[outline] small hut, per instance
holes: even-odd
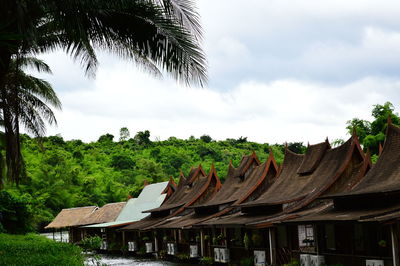
[[[86,207],[82,207],[63,209],[61,211],[54,219],[50,224],[45,227],[45,229],[53,229],[53,237],[56,230],[60,230],[61,236],[62,241],[62,229],[68,229],[69,231],[68,238],[69,242],[73,243],[80,241],[83,236],[81,236],[79,230],[77,230],[78,227],[84,224],[83,220],[84,220],[99,208],[95,206],[88,206]]]

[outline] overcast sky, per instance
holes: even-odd
[[[60,134],[66,139],[97,140],[101,134],[112,133],[118,140],[120,127],[127,127],[133,136],[137,131],[150,130],[152,139],[165,139],[171,136],[182,138],[207,134],[214,139],[238,138],[245,135],[250,141],[277,143],[300,141],[314,143],[323,141],[328,136],[330,140],[350,137],[345,133],[346,121],[354,117],[370,119],[372,105],[391,101],[399,109],[400,87],[400,1],[380,0],[373,1],[365,0],[249,0],[245,1],[229,0],[197,0],[205,34],[204,45],[209,65],[209,83],[205,89],[182,87],[168,77],[157,79],[136,69],[132,63],[106,54],[100,54],[100,65],[95,79],[87,79],[82,68],[61,52],[41,56],[52,68],[54,76],[45,76],[55,88],[63,104],[63,110],[57,113],[58,127],[49,127],[48,135]]]

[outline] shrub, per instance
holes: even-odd
[[[191,258],[190,257],[188,254],[178,254],[177,256],[179,260],[183,261],[187,261]]]
[[[205,265],[212,265],[213,263],[213,258],[209,257],[202,257],[200,260],[200,264]]]
[[[244,258],[240,260],[240,265],[243,266],[250,266],[254,265],[254,258],[252,257],[247,257],[249,258]]]
[[[299,260],[292,258],[290,263],[286,264],[283,265],[285,266],[300,266]]]
[[[253,234],[251,239],[254,245],[258,247],[259,246],[261,245],[262,241],[262,237],[258,234]]]
[[[83,265],[84,259],[82,253],[82,249],[75,245],[64,243],[55,242],[42,236],[34,234],[22,235],[14,235],[0,234],[0,265],[54,265],[67,266]]]
[[[244,245],[246,249],[250,249],[249,248],[251,244],[251,241],[247,233],[245,233],[243,241]]]
[[[81,245],[84,250],[87,251],[92,251],[97,250],[100,248],[102,240],[99,236],[92,236],[94,237],[89,237],[85,238],[81,241]]]
[[[14,195],[6,191],[0,191],[0,233],[1,231],[13,234],[22,234],[33,231],[33,227],[32,225],[33,219],[33,215],[29,201],[26,197]]]

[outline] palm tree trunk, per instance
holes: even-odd
[[[0,87],[2,90],[5,86],[5,77],[9,68],[10,63],[11,59],[11,54],[8,49],[0,47]]]
[[[17,84],[14,84],[15,88],[8,88],[5,86],[1,86],[0,88],[2,103],[2,107],[5,133],[5,139],[6,151],[5,155],[6,159],[7,175],[7,179],[14,183],[18,186],[20,179],[20,162],[21,158],[20,153],[19,132],[16,130],[19,130],[18,111],[18,91],[16,88]],[[9,70],[6,70],[5,76]]]

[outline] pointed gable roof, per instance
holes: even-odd
[[[263,190],[269,189],[270,185],[274,182],[279,174],[280,169],[276,162],[272,149],[269,149],[269,156],[266,162],[254,168],[255,169],[251,172],[251,176],[247,179],[254,179],[256,182],[251,188],[247,190],[247,192],[243,191],[244,193],[235,203],[235,205],[240,204],[244,202],[250,198],[258,198],[259,195],[255,195],[257,190]],[[266,186],[262,184],[269,184]],[[271,178],[268,181],[267,178]],[[250,182],[253,184],[254,182]]]
[[[242,209],[248,207],[253,207],[263,205],[281,205],[286,204],[291,207],[287,209],[298,208],[312,201],[330,188],[344,172],[347,168],[353,156],[354,152],[358,153],[361,159],[359,160],[364,160],[364,155],[359,144],[356,136],[352,136],[350,139],[340,146],[332,149],[327,149],[315,170],[311,174],[303,175],[299,175],[298,170],[305,160],[306,155],[302,155],[296,154],[286,149],[284,161],[282,170],[279,176],[273,185],[255,201],[242,204]],[[310,150],[318,154],[309,154],[310,157],[315,158],[320,157],[321,147]],[[314,165],[313,163],[308,165]]]
[[[306,153],[300,166],[297,172],[299,174],[303,175],[307,174],[311,174],[318,166],[318,165],[322,159],[328,149],[330,149],[330,145],[328,141],[328,139],[325,140],[327,141],[318,144],[312,145],[308,145],[308,147]]]
[[[196,168],[192,168],[187,179],[186,180],[182,173],[181,173],[179,182],[176,190],[166,202],[157,208],[143,211],[147,213],[152,212],[162,212],[181,207],[192,201],[199,193],[199,191],[203,189],[203,186],[207,184],[208,179],[201,165]]]
[[[270,160],[261,165],[254,151],[251,155],[245,157],[244,155],[238,168],[234,168],[232,164],[230,163],[226,179],[220,191],[216,193],[214,197],[210,199],[205,203],[201,205],[197,205],[192,207],[208,207],[220,205],[229,203],[233,203],[241,199],[251,191],[249,190],[255,189],[256,184],[260,182],[264,179],[267,173],[263,176],[262,173],[268,171],[269,167],[276,167],[276,173],[278,170],[275,161],[272,156]]]
[[[175,191],[177,187],[177,186],[173,178],[172,177],[171,175],[170,178],[166,187],[165,188],[162,192],[162,194],[166,194],[166,198],[164,199],[168,199]]]
[[[251,169],[252,167],[260,165],[260,162],[255,152],[253,151],[251,155],[245,156],[243,156],[239,165],[237,168],[234,168],[230,161],[230,163],[229,170],[233,172],[229,173],[228,171],[228,176],[230,173],[233,177],[240,178],[244,178],[246,173],[248,173]]]
[[[350,192],[333,195],[333,197],[348,196],[352,196],[383,193],[400,192],[400,128],[389,123],[383,149],[381,154],[377,162],[367,174]]]

